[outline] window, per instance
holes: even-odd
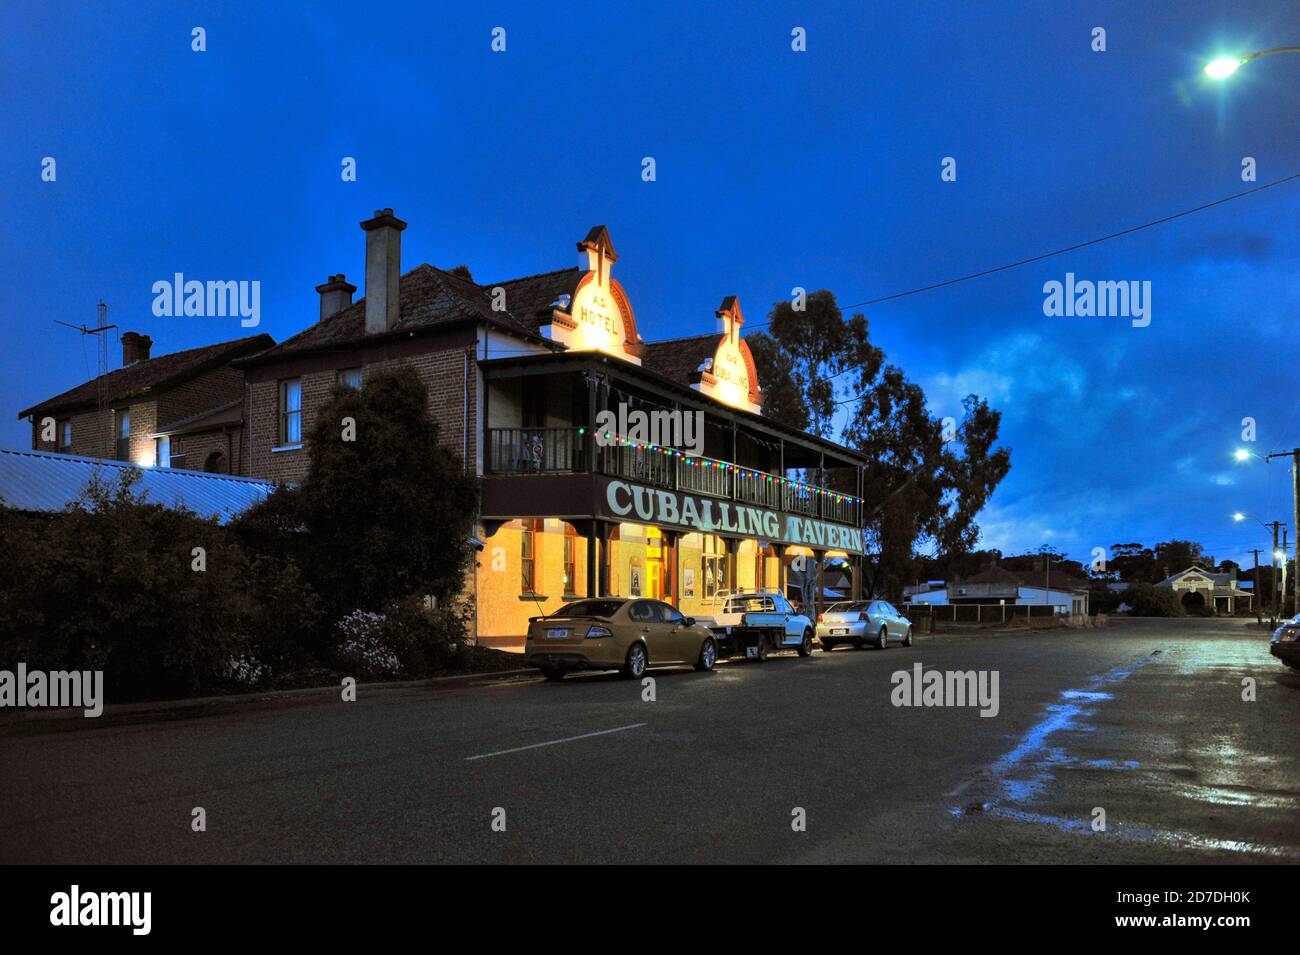
[[[537,536],[536,521],[530,520],[524,520],[521,538],[521,593],[526,594],[536,593],[536,578]]]
[[[343,386],[356,390],[361,390],[364,380],[364,370],[360,367],[341,369],[337,372],[336,383]]]
[[[654,603],[647,601],[638,601],[629,608],[628,615],[629,619],[640,623],[659,622],[659,616],[656,611]]]
[[[575,593],[576,583],[576,549],[577,539],[576,530],[570,525],[566,525],[565,530],[563,555],[564,591],[565,595]]]
[[[64,420],[58,424],[57,451],[64,453],[72,453],[72,424],[70,420]]]
[[[302,440],[301,415],[301,379],[291,379],[280,382],[280,412],[279,441],[280,445],[300,445]]]
[[[713,598],[726,587],[727,554],[720,538],[712,535],[706,535],[703,540],[702,571],[704,579],[704,594],[706,598]]]
[[[665,623],[679,626],[684,623],[684,615],[670,605],[660,602],[657,606],[661,620]]]
[[[156,466],[161,467],[171,467],[170,437],[166,435],[162,435],[155,439],[156,459]]]
[[[129,408],[116,411],[115,433],[116,441],[116,459],[121,460],[130,460],[130,419]]]
[[[585,600],[568,604],[549,616],[553,618],[591,617],[606,618],[612,618],[624,604],[621,600]]]

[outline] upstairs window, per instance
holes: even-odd
[[[337,372],[336,383],[354,390],[361,390],[364,380],[364,369],[360,367],[341,369]]]
[[[171,444],[170,437],[166,435],[162,435],[155,439],[156,451],[156,466],[166,468],[171,467]]]
[[[57,442],[57,450],[62,453],[72,453],[72,424],[70,420],[65,420],[58,423]]]
[[[115,414],[115,437],[116,441],[115,454],[117,460],[130,460],[130,416],[129,409],[120,409]]]
[[[302,441],[302,428],[301,424],[302,404],[301,379],[289,379],[280,382],[280,406],[279,445],[299,445]]]

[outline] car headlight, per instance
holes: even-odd
[[[606,627],[600,626],[591,626],[585,635],[587,639],[595,638],[608,637],[612,636],[612,631]]]
[[[1275,633],[1273,638],[1275,642],[1294,642],[1297,637],[1297,632],[1296,628],[1284,627],[1279,629]]]

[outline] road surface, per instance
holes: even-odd
[[[1124,621],[1103,630],[919,636],[913,648],[851,649],[720,666],[716,673],[653,670],[655,701],[645,702],[642,685],[610,675],[576,676],[554,685],[529,677],[485,685],[363,691],[357,702],[294,698],[226,707],[207,717],[86,720],[22,723],[0,730],[0,862],[140,863],[283,862],[1011,862],[1300,862],[1300,679],[1268,656],[1266,633],[1236,619]],[[893,706],[895,672],[911,673],[916,662],[930,670],[998,673],[997,715],[981,716],[978,706]],[[206,811],[206,832],[190,828],[195,806]],[[1243,700],[1243,678],[1254,680],[1254,701]]]

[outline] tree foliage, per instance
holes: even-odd
[[[403,367],[369,374],[361,391],[339,386],[318,413],[307,437],[311,456],[310,471],[300,486],[279,491],[238,523],[248,533],[298,554],[316,590],[324,600],[333,620],[353,610],[382,611],[390,602],[413,595],[429,595],[444,603],[460,595],[471,554],[471,537],[476,514],[478,484],[456,455],[440,445],[437,425],[428,414],[426,389],[414,371]]]
[[[944,421],[930,413],[924,391],[895,366],[886,363],[883,351],[870,341],[868,321],[860,313],[845,319],[830,290],[809,293],[805,311],[796,311],[789,301],[775,304],[767,333],[747,337],[766,395],[781,395],[776,403],[765,400],[764,413],[787,422],[801,420],[791,406],[803,406],[810,431],[829,438],[840,420],[840,441],[864,454],[869,461],[864,477],[866,522],[878,551],[873,590],[895,595],[918,568],[914,557],[919,546],[930,545],[942,553],[965,553],[974,547],[980,534],[976,518],[1010,468],[1010,450],[996,446],[1002,416],[976,395],[967,396],[952,434],[945,433]]]

